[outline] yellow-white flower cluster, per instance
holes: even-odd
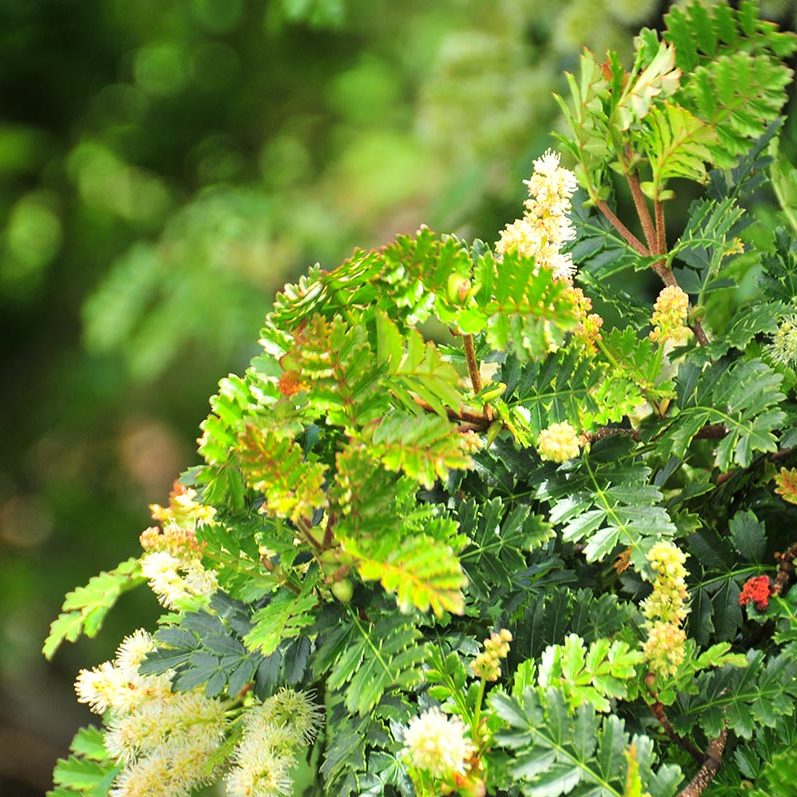
[[[488,681],[497,681],[500,675],[501,661],[507,657],[512,639],[512,633],[507,629],[501,629],[500,632],[495,632],[488,638],[484,640],[484,649],[471,664],[471,669],[475,675]]]
[[[122,642],[113,662],[106,662],[94,669],[80,671],[75,685],[79,701],[88,704],[95,713],[107,715],[106,747],[115,760],[124,766],[110,790],[111,797],[139,797],[168,794],[172,797],[187,797],[192,790],[210,781],[213,773],[208,771],[207,762],[218,751],[225,732],[224,707],[220,701],[205,697],[200,691],[173,693],[170,687],[170,674],[141,675],[138,668],[147,654],[154,649],[154,641],[145,631],[139,630]]]
[[[540,432],[537,446],[540,457],[544,460],[562,463],[579,455],[581,447],[581,441],[574,427],[567,421],[559,423],[554,423]]]
[[[651,671],[660,675],[674,674],[684,659],[686,635],[681,625],[688,614],[685,560],[687,555],[671,542],[660,542],[652,547],[647,558],[656,577],[651,595],[642,603],[642,612],[647,620],[648,638],[644,646],[644,652]]]
[[[679,287],[674,285],[663,288],[657,298],[651,320],[652,329],[649,336],[652,341],[662,344],[670,342],[676,345],[683,345],[692,333],[686,324],[689,306],[689,295]]]
[[[218,587],[215,571],[206,569],[201,562],[202,545],[196,539],[196,529],[205,524],[214,522],[215,510],[196,501],[196,491],[176,484],[170,496],[169,507],[150,506],[153,518],[162,524],[162,529],[155,527],[148,528],[141,535],[142,548],[147,552],[141,559],[142,572],[162,605],[167,608],[180,608],[187,600],[210,597]]]
[[[148,580],[149,585],[161,604],[167,608],[178,608],[187,600],[194,598],[210,598],[218,587],[215,571],[205,569],[198,557],[177,557],[166,551],[154,551],[143,556],[141,560],[142,573]]]
[[[524,204],[525,212],[523,216],[505,227],[495,248],[499,254],[515,252],[525,257],[533,257],[538,266],[550,268],[558,278],[569,280],[575,270],[571,256],[560,251],[564,244],[575,237],[575,229],[570,220],[571,198],[577,187],[577,180],[573,172],[560,166],[560,155],[549,149],[534,162],[531,179],[525,181],[529,195]]]
[[[768,352],[774,362],[792,368],[797,367],[797,316],[789,316],[781,321],[775,334],[771,344],[768,348]]]
[[[293,794],[293,782],[291,774],[297,760],[297,751],[313,743],[321,723],[320,710],[308,694],[284,688],[262,703],[246,710],[243,716],[243,735],[233,755],[234,765],[226,778],[227,792],[230,797],[268,797]]]
[[[465,774],[466,763],[475,750],[466,736],[466,727],[458,717],[450,717],[441,712],[439,708],[434,707],[413,718],[409,723],[404,735],[405,756],[411,766],[425,771],[438,778],[448,778],[452,776]]]

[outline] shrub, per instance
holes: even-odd
[[[317,268],[279,295],[261,333],[261,350],[243,376],[223,379],[199,441],[204,464],[182,475],[167,507],[151,507],[156,525],[142,533],[142,554],[70,593],[45,645],[46,656],[81,634],[95,635],[118,594],[147,581],[167,611],[154,634],[141,630],[121,644],[116,659],[78,676],[77,695],[103,717],[103,727],[79,731],[70,758],[57,764],[55,795],[184,795],[208,782],[224,782],[230,795],[291,794],[297,761],[307,761],[318,794],[611,795],[787,794],[797,770],[797,593],[792,586],[797,492],[795,405],[797,262],[794,228],[773,229],[744,210],[752,195],[786,174],[775,145],[796,39],[757,18],[755,3],[671,9],[664,32],[641,31],[630,71],[611,52],[602,63],[586,51],[560,105],[571,130],[558,138],[574,172],[551,150],[535,161],[522,216],[503,230],[494,246],[422,230],[375,251],[359,251],[331,272]],[[675,195],[694,196],[687,226],[674,241],[664,224]],[[635,216],[629,219],[615,200],[615,180],[628,186]],[[640,298],[651,271],[663,284],[653,306]]]

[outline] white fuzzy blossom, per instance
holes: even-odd
[[[106,714],[106,747],[115,761],[123,766],[109,793],[113,797],[151,797],[155,795],[186,797],[196,788],[209,782],[213,774],[208,768],[208,761],[218,750],[224,737],[226,724],[223,704],[218,700],[207,698],[200,690],[178,693],[171,692],[170,671],[159,675],[141,675],[139,668],[145,657],[155,647],[153,639],[146,631],[138,630],[122,642],[113,661],[106,662],[93,669],[80,671],[75,685],[79,700],[88,704],[95,713]]]
[[[577,181],[573,172],[560,166],[559,154],[550,149],[534,162],[531,179],[524,181],[530,194],[524,204],[525,214],[504,228],[495,249],[500,255],[515,252],[525,257],[534,257],[536,265],[552,269],[557,278],[569,280],[574,271],[572,256],[561,252],[563,245],[575,237],[575,230],[569,217],[571,206],[571,198],[577,187]]]
[[[148,579],[150,587],[165,608],[179,608],[181,603],[188,599],[200,597],[210,597],[218,588],[215,572],[204,568],[200,560],[195,557],[178,557],[162,549],[146,554],[141,561],[142,574]]]
[[[446,778],[456,774],[464,774],[467,759],[472,755],[474,748],[466,736],[466,727],[458,717],[450,717],[441,712],[439,708],[434,707],[413,718],[404,733],[405,755],[411,765],[425,771],[438,778]]]
[[[296,763],[299,749],[312,745],[321,723],[320,710],[308,694],[284,688],[261,704],[247,709],[243,715],[243,732],[242,737],[233,754],[234,765],[226,778],[227,794],[231,797],[271,797],[275,795],[289,795],[293,793],[292,770]]]

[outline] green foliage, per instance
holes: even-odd
[[[43,647],[43,652],[46,658],[51,658],[64,641],[74,642],[82,633],[91,638],[97,635],[107,614],[114,605],[121,594],[143,583],[138,560],[131,559],[122,563],[112,571],[101,573],[94,577],[83,587],[77,588],[66,595],[61,614],[53,621]]]
[[[78,797],[84,795],[88,797],[104,797],[121,768],[114,764],[106,748],[103,733],[90,725],[79,730],[70,745],[71,756],[66,759],[61,759],[57,762],[53,776],[54,788],[47,792],[47,797]]]
[[[632,459],[617,462],[631,447],[626,441],[614,440],[594,446],[594,453],[585,456],[573,471],[560,473],[539,487],[537,497],[551,504],[550,520],[560,531],[562,540],[566,542],[584,542],[584,552],[588,561],[603,561],[621,546],[631,549],[632,561],[643,569],[647,552],[656,540],[675,534],[677,529],[660,503],[664,495],[650,481],[651,469]]]
[[[347,709],[362,716],[370,712],[390,689],[397,688],[407,690],[423,681],[422,667],[428,656],[428,650],[420,641],[420,632],[412,622],[397,614],[382,614],[374,620],[361,620],[349,609],[349,625],[330,637],[319,651],[319,658],[330,665],[328,684],[331,689],[343,689]]]
[[[641,31],[629,70],[615,52],[600,63],[586,50],[562,108],[574,132],[563,140],[588,199],[567,219],[573,179],[550,153],[536,161],[524,217],[502,235],[500,247],[421,229],[373,251],[357,251],[335,269],[315,268],[280,294],[261,332],[261,348],[242,377],[223,379],[199,444],[204,463],[186,473],[168,508],[153,508],[163,530],[147,532],[141,567],[167,606],[170,591],[200,595],[202,609],[167,614],[138,673],[126,674],[133,701],[140,677],[169,675],[173,690],[225,703],[221,745],[205,772],[245,765],[249,710],[287,686],[306,692],[325,719],[317,745],[302,735],[314,792],[329,794],[664,797],[687,787],[705,754],[725,744],[726,764],[712,758],[717,793],[737,793],[743,776],[766,788],[786,751],[797,699],[792,558],[795,377],[787,369],[797,355],[789,318],[793,298],[792,238],[742,207],[762,179],[790,72],[781,60],[794,46],[743,2],[738,11],[687,6],[668,15],[668,32]],[[109,606],[90,590],[64,608],[72,613],[47,649],[95,621]],[[674,180],[698,184],[685,227],[667,237]],[[610,171],[627,180],[637,217],[621,219]],[[648,270],[666,286],[652,307],[641,272]],[[81,676],[78,694],[90,696],[108,667]],[[115,704],[99,693],[94,707],[109,705],[108,728],[116,729]],[[581,269],[573,283],[568,254]],[[142,581],[134,559],[129,581]]]
[[[492,706],[509,728],[498,736],[499,744],[513,751],[510,773],[522,784],[523,793],[556,796],[567,794],[580,795],[594,794],[603,797],[621,797],[625,792],[629,768],[629,758],[633,757],[639,767],[639,776],[648,792],[654,797],[673,795],[682,776],[678,767],[666,766],[653,770],[655,758],[650,740],[646,737],[628,737],[621,720],[613,716],[601,720],[590,705],[584,704],[572,715],[568,710],[565,700],[554,688],[545,692],[526,689],[520,700],[498,693],[492,699]]]
[[[666,430],[663,439],[674,456],[683,457],[695,436],[707,425],[717,424],[725,431],[715,449],[715,462],[720,471],[727,471],[734,463],[746,468],[751,463],[754,452],[772,452],[777,450],[777,440],[773,432],[783,424],[787,415],[777,407],[786,398],[779,390],[782,377],[761,361],[752,360],[729,367],[722,362],[702,371],[694,366],[684,365],[679,375],[679,400],[680,410]]]

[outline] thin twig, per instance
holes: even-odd
[[[323,548],[312,532],[310,527],[305,520],[300,518],[296,523],[297,528],[298,528],[307,542],[319,552],[323,552]]]
[[[667,253],[666,234],[666,224],[662,202],[659,200],[654,200],[654,208],[656,228],[656,252],[663,255]]]
[[[657,238],[654,226],[646,200],[645,196],[641,189],[639,178],[636,174],[627,171],[626,176],[634,203],[649,249],[653,250],[656,245]]]
[[[456,411],[451,408],[447,408],[446,412],[449,419],[472,425],[485,430],[489,427],[491,420],[483,415],[465,410]],[[435,408],[427,402],[417,397],[414,397],[416,404],[428,412],[432,413],[436,412]]]
[[[480,393],[482,389],[482,383],[476,356],[473,336],[469,334],[462,335],[467,366],[473,389],[476,394]]]
[[[615,214],[604,200],[596,200],[596,205],[604,216],[620,234],[632,248],[644,257],[648,257],[651,253],[642,243],[623,223]]]
[[[722,730],[719,736],[709,742],[705,758],[701,767],[689,784],[680,792],[678,797],[700,797],[711,782],[721,767],[728,732],[727,727]]]
[[[638,430],[629,428],[619,427],[601,427],[587,434],[587,436],[590,442],[595,442],[602,439],[613,436],[627,436],[638,442],[640,438]]]
[[[657,719],[669,738],[695,759],[698,763],[702,764],[704,759],[703,753],[692,741],[681,736],[675,731],[668,718],[663,704],[660,700],[652,685],[655,681],[655,677],[652,673],[648,673],[645,680],[646,685],[651,696],[654,702],[648,705],[652,713]]]

